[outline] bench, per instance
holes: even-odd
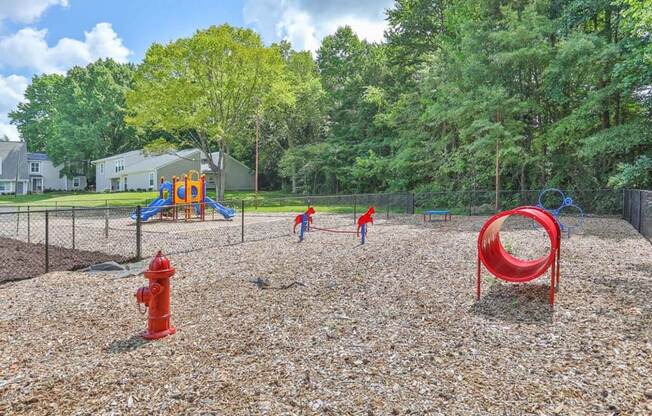
[[[423,216],[424,214],[424,223],[426,220],[426,214],[428,217],[428,221],[432,222],[432,215],[443,215],[444,217],[444,221],[447,221],[451,219],[451,216],[448,210],[426,210],[428,211],[424,211]]]

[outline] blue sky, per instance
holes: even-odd
[[[277,0],[0,0],[0,137],[5,135],[14,140],[20,139],[16,128],[10,125],[7,115],[23,98],[23,94],[34,74],[47,73],[64,73],[74,65],[85,65],[99,58],[110,57],[121,62],[139,62],[151,43],[169,41],[190,35],[198,29],[224,23],[251,28],[259,32],[267,43],[285,39],[291,41],[296,49],[316,50],[324,36],[334,32],[340,26],[349,24],[359,36],[370,41],[381,41],[386,26],[384,11],[393,4],[392,0]]]

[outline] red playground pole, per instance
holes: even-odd
[[[178,215],[176,203],[177,193],[176,189],[177,177],[173,175],[172,182],[172,190],[173,196],[172,194],[173,214],[173,219],[174,221],[178,220]]]
[[[200,213],[201,221],[205,221],[205,206],[206,202],[205,200],[206,196],[206,192],[205,175],[201,175],[200,182],[201,180],[201,192],[202,192],[200,200],[201,201],[200,206]]]
[[[190,216],[188,203],[189,202],[189,198],[188,179],[188,175],[184,175],[184,193],[185,199],[184,197],[185,207],[185,220],[188,221]]]

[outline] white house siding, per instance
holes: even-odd
[[[43,180],[43,190],[61,190],[63,191],[68,190],[66,177],[60,177],[60,169],[54,166],[52,162],[48,160],[43,161],[30,161],[30,163],[36,162],[40,163],[40,174]]]
[[[148,190],[149,188],[148,174],[145,172],[136,172],[127,175],[127,180],[128,190]]]
[[[165,178],[166,181],[172,181],[172,177],[175,176],[180,179],[183,179],[183,175],[187,174],[188,171],[191,170],[199,171],[200,167],[199,156],[199,151],[197,154],[192,156],[198,160],[193,161],[184,159],[180,159],[158,169],[157,172],[157,177],[159,181],[161,176]]]
[[[122,176],[120,173],[115,171],[116,161],[120,159],[124,159],[124,164],[125,168],[144,159],[145,157],[141,151],[132,151],[127,153],[104,159],[99,160],[95,162],[96,176],[96,192],[103,192],[111,189],[111,178],[121,178],[120,190],[123,190],[122,185]],[[128,177],[127,181],[130,188],[129,179]],[[103,165],[103,172],[101,172],[102,168],[101,165]]]
[[[224,164],[226,175],[226,179],[225,190],[229,191],[244,190],[253,190],[255,186],[255,177],[251,169],[228,154],[224,160]],[[215,187],[212,174],[207,169],[207,164],[204,171],[206,175],[207,183],[208,188],[213,188]]]
[[[226,182],[226,190],[253,190],[255,186],[255,177],[249,168],[240,162],[229,156],[225,158]]]
[[[74,191],[78,191],[85,190],[87,186],[87,178],[84,176],[75,176],[67,180],[68,191],[69,190]],[[79,180],[79,185],[77,186],[74,185],[74,178],[78,178]]]
[[[26,181],[20,180],[17,182],[14,180],[0,180],[0,194],[6,194],[13,193],[17,185],[18,194],[27,194],[28,182]]]

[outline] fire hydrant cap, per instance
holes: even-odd
[[[165,257],[160,249],[155,256],[151,259],[149,266],[149,271],[157,271],[168,270],[171,268],[169,259],[166,256]]]
[[[174,268],[172,267],[168,258],[159,250],[155,256],[151,259],[148,269],[144,272],[145,278],[159,278],[172,277],[175,272]]]

